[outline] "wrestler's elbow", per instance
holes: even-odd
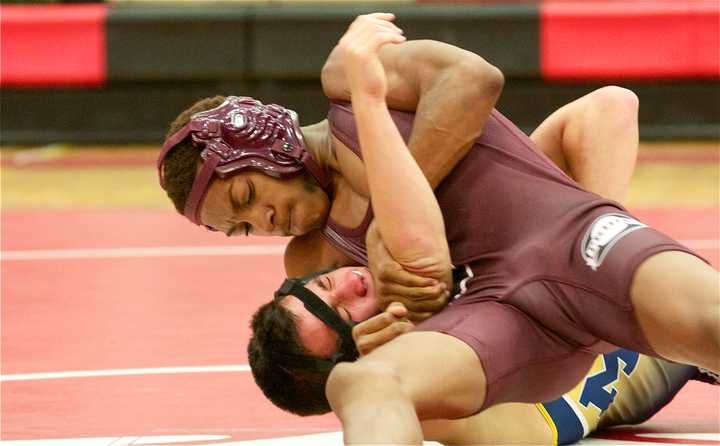
[[[441,76],[438,76],[438,82],[442,83],[444,89],[453,88],[462,94],[457,97],[466,113],[480,113],[485,109],[492,108],[502,92],[505,80],[501,70],[476,54],[466,51],[464,57],[444,69]]]
[[[353,384],[352,377],[353,373],[352,364],[344,363],[340,363],[333,368],[326,383],[325,390],[326,396],[333,411],[337,413],[342,410],[343,403],[346,398],[346,394],[350,389]]]
[[[345,81],[345,76],[343,67],[340,58],[340,52],[335,49],[332,50],[321,70],[321,83],[325,96],[332,99],[349,99],[349,90]]]
[[[406,270],[425,277],[430,277],[440,280],[444,280],[452,267],[448,245],[444,237],[436,241],[426,235],[415,238],[415,242],[410,244],[397,251],[402,253],[394,258]]]
[[[474,86],[474,94],[478,96],[480,100],[491,98],[497,99],[500,95],[504,86],[505,79],[501,70],[484,59],[479,56],[475,55],[459,65],[460,75],[460,80],[466,81],[466,86]]]
[[[398,374],[385,364],[376,362],[366,362],[361,360],[352,363],[346,362],[340,363],[333,368],[328,378],[325,389],[326,396],[334,412],[340,416],[352,401],[371,399],[377,393],[379,398],[383,393],[377,391],[386,387],[394,388],[399,385]]]

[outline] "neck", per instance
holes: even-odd
[[[334,148],[332,144],[332,139],[328,120],[324,120],[317,123],[301,127],[301,130],[305,143],[307,149],[313,156],[321,166],[328,169],[334,173],[338,171],[337,166],[337,161]]]
[[[307,150],[309,151],[321,166],[329,171],[333,183],[335,192],[337,192],[342,176],[339,167],[329,123],[326,119],[317,123],[301,127],[301,130]]]

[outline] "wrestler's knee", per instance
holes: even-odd
[[[708,299],[701,299],[701,304],[693,308],[693,313],[692,323],[697,327],[694,331],[691,341],[696,346],[703,356],[696,363],[703,367],[714,371],[720,374],[720,303],[717,296],[706,296]]]
[[[412,406],[420,419],[464,417],[477,412],[482,404],[484,396],[482,392],[471,386],[458,386],[457,390],[453,386],[440,393],[438,383],[420,371],[409,376],[406,371],[400,371],[398,366],[389,361],[377,360],[370,361],[362,360],[352,363],[340,363],[332,370],[326,385],[326,396],[334,412],[342,418],[352,405],[359,402],[374,403],[376,407]],[[485,382],[484,376],[476,378],[484,390]]]
[[[709,348],[714,352],[714,355],[718,362],[717,366],[720,367],[720,294],[716,289],[714,293],[708,289],[710,295],[706,303],[699,312],[698,318],[702,333],[704,332],[709,344]],[[720,274],[716,274],[716,281],[720,282]]]
[[[329,376],[326,386],[326,395],[330,404],[334,411],[342,410],[349,402],[359,397],[366,398],[389,398],[401,396],[400,381],[398,375],[392,366],[382,362],[366,361],[358,361],[353,363],[343,362],[334,367]]]
[[[620,122],[625,121],[630,125],[636,125],[639,106],[639,100],[636,94],[630,90],[619,86],[606,86],[592,92],[586,98],[586,106],[591,107],[600,112],[608,119],[613,119]]]

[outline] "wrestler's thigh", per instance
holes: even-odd
[[[539,148],[560,168],[585,188],[602,196],[622,202],[626,197],[638,150],[638,100],[636,95],[629,90],[614,86],[608,86],[596,90],[562,107],[550,115],[530,136]]]
[[[577,100],[561,107],[550,115],[531,133],[530,138],[543,153],[556,165],[568,175],[572,175],[565,157],[563,149],[563,129],[567,126],[571,113],[578,107]]]
[[[502,445],[553,445],[553,432],[547,421],[535,404],[519,403],[504,403],[489,408],[473,416],[459,419],[441,419],[422,421],[422,429],[426,440],[433,440],[445,444]]]
[[[437,418],[450,418],[466,416],[478,411],[484,400],[486,384],[484,370],[475,352],[464,342],[450,335],[429,331],[407,333],[378,348],[354,364],[359,367],[364,367],[371,373],[378,371],[399,380],[402,390],[413,402],[420,419]]]
[[[492,300],[477,299],[466,297],[416,327],[416,331],[431,331],[445,333],[463,341],[475,352],[482,366],[486,383],[483,409],[504,402],[525,402],[532,403],[556,398],[573,387],[585,374],[594,360],[594,355],[579,348],[579,344],[566,341],[540,324],[537,320],[515,307]],[[463,370],[456,373],[470,373]]]
[[[700,365],[715,370],[720,369],[720,289],[718,272],[700,259],[687,253],[678,251],[665,251],[650,257],[642,263],[636,271],[632,281],[631,296],[637,319],[651,347],[659,354],[668,359]]]

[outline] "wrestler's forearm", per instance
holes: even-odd
[[[422,87],[412,131],[407,145],[433,188],[439,184],[465,155],[479,136],[502,90],[503,78],[499,70],[481,59],[473,64],[461,64],[441,71]]]
[[[365,163],[375,218],[386,247],[394,259],[409,269],[432,274],[443,274],[450,269],[449,251],[445,237],[444,223],[441,212],[433,192],[419,167],[407,150],[404,142],[393,122],[385,103],[372,96],[360,94],[353,95],[353,104],[360,142]]]

